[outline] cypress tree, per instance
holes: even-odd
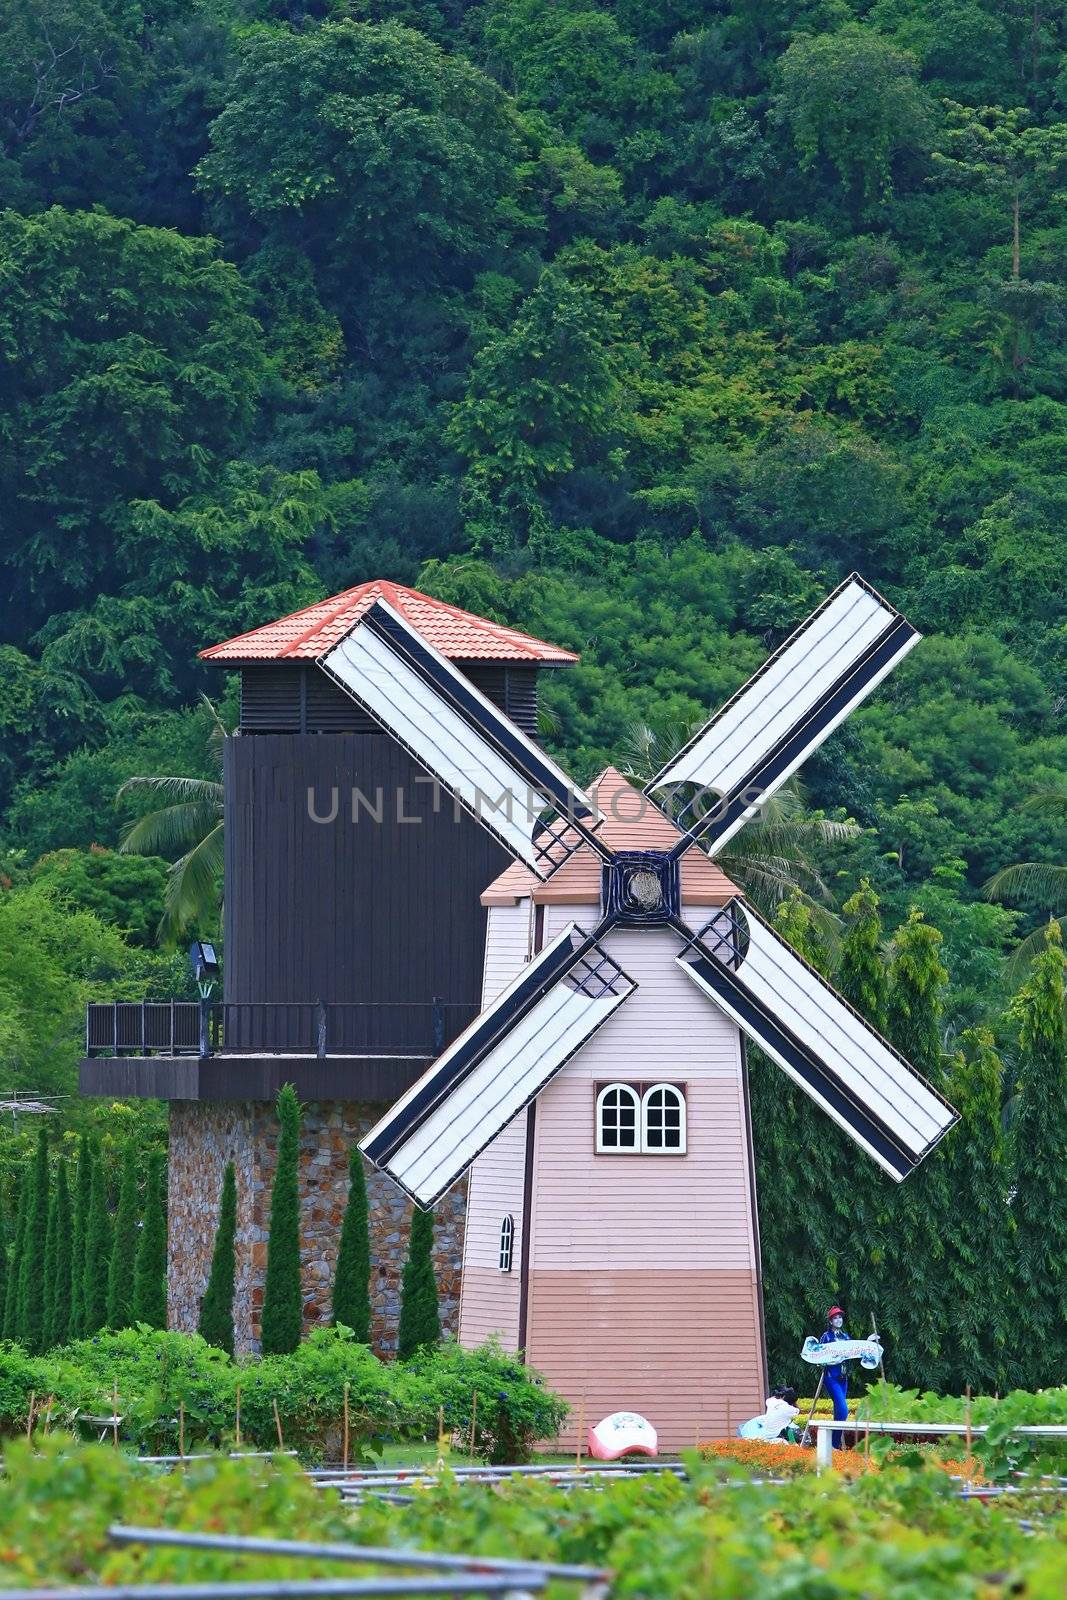
[[[57,1194],[53,1190],[49,1203],[44,1263],[44,1289],[42,1343],[42,1350],[50,1349],[53,1343],[53,1331],[57,1259]]]
[[[863,879],[859,888],[842,907],[847,922],[835,984],[840,993],[877,1030],[884,1031],[886,1024],[886,970],[880,948],[882,932],[878,898],[867,879]]]
[[[7,1228],[3,1205],[0,1203],[0,1337],[3,1337],[3,1322],[9,1273],[8,1253],[9,1249]]]
[[[261,1335],[262,1352],[266,1355],[292,1352],[299,1345],[302,1332],[302,1295],[300,1269],[299,1202],[299,1167],[300,1105],[292,1085],[282,1086],[277,1099],[277,1112],[280,1124],[277,1166],[273,1182]]]
[[[82,1335],[89,1338],[106,1325],[108,1284],[111,1248],[110,1224],[107,1205],[106,1176],[102,1156],[97,1156],[93,1162],[89,1208],[85,1230],[82,1290]]]
[[[882,1274],[883,1312],[879,1320],[893,1350],[893,1381],[926,1389],[944,1389],[953,1345],[949,1329],[951,1314],[944,1292],[946,1239],[957,1224],[957,1209],[949,1186],[944,1144],[940,1146],[901,1184],[894,1185],[887,1198],[885,1261]],[[941,1038],[942,997],[948,975],[940,959],[941,935],[914,907],[892,941],[888,977],[887,1022],[890,1039],[912,1065],[938,1087],[943,1085]]]
[[[137,1153],[131,1141],[127,1143],[124,1153],[108,1274],[107,1295],[107,1325],[115,1330],[130,1326],[132,1319],[135,1264],[138,1240],[139,1196]]]
[[[19,1340],[30,1353],[40,1353],[44,1345],[45,1263],[50,1192],[47,1129],[41,1125],[38,1134],[37,1147],[29,1177],[29,1194],[19,1274],[17,1324]]]
[[[350,1156],[350,1183],[338,1254],[333,1295],[332,1320],[334,1325],[342,1324],[352,1329],[359,1343],[369,1343],[371,1312],[369,1288],[370,1264],[370,1251],[367,1190],[362,1155],[357,1147],[353,1147]]]
[[[207,1342],[233,1355],[234,1351],[233,1305],[235,1282],[236,1189],[234,1164],[230,1161],[225,1168],[221,1193],[219,1215],[209,1279],[200,1309],[199,1332]]]
[[[954,1060],[946,1090],[961,1119],[945,1138],[943,1156],[955,1219],[945,1238],[944,1303],[948,1316],[952,1362],[949,1378],[951,1392],[962,1393],[968,1382],[976,1392],[1004,1390],[1009,1384],[1008,1360],[1016,1357],[1009,1344],[1009,1311],[1012,1223],[1008,1202],[1009,1179],[1001,1114],[1003,1070],[988,1028],[965,1031],[961,1039],[962,1053]]]
[[[1012,1162],[1014,1185],[1016,1326],[1025,1337],[1028,1388],[1060,1383],[1067,1363],[1067,1185],[1064,1181],[1064,1154],[1067,1149],[1067,1032],[1064,1015],[1066,961],[1059,924],[1051,920],[1046,931],[1044,948],[1033,963],[1027,980],[1011,1004],[1008,1014],[1017,1027],[1019,1048],[1015,1107],[1011,1125]]]
[[[17,1178],[18,1192],[13,1237],[6,1284],[3,1317],[3,1337],[8,1340],[17,1339],[18,1295],[22,1250],[24,1241],[29,1190],[29,1173],[25,1171]]]
[[[896,934],[891,945],[886,1008],[887,1031],[892,1042],[916,1070],[938,1085],[942,1079],[940,1030],[942,995],[949,976],[941,961],[940,950],[943,940],[941,933],[924,920],[922,912],[912,906],[906,921]]]
[[[76,1172],[73,1205],[71,1281],[72,1285],[68,1337],[75,1340],[84,1334],[84,1281],[85,1247],[91,1192],[93,1160],[93,1152],[88,1136],[83,1134],[80,1141]]]
[[[66,1159],[58,1163],[56,1183],[56,1260],[52,1303],[49,1308],[48,1330],[51,1344],[64,1345],[68,1340],[72,1301],[72,1268],[73,1252],[72,1229],[72,1207]]]
[[[133,1319],[135,1323],[144,1323],[152,1327],[165,1328],[167,1321],[166,1291],[167,1239],[165,1177],[165,1158],[163,1152],[155,1151],[151,1154],[147,1184],[144,1223],[138,1245],[134,1278]]]
[[[434,1347],[441,1341],[437,1290],[432,1258],[434,1222],[433,1212],[414,1207],[412,1214],[408,1253],[403,1273],[398,1338],[398,1357],[405,1361],[421,1349]]]

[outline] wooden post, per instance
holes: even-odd
[[[344,1384],[343,1395],[343,1470],[347,1473],[349,1467],[350,1445],[350,1411],[349,1407],[350,1385],[347,1379]]]
[[[239,1384],[236,1388],[235,1402],[236,1406],[235,1437],[235,1449],[240,1450],[242,1441],[241,1438],[241,1388]]]
[[[182,1400],[179,1406],[179,1456],[184,1458],[185,1452],[184,1446],[185,1430],[185,1412],[184,1401]]]
[[[972,1448],[972,1420],[971,1405],[972,1393],[971,1384],[967,1383],[965,1393],[966,1457],[968,1464],[968,1472],[970,1468],[970,1460]]]
[[[585,1413],[586,1401],[584,1393],[579,1408],[578,1426],[577,1430],[576,1471],[582,1471],[582,1456],[585,1428]]]
[[[31,1437],[33,1425],[36,1402],[36,1391],[31,1391],[28,1413],[26,1433],[27,1441]]]
[[[273,1412],[276,1426],[279,1452],[284,1450],[284,1442],[278,1406],[276,1397],[272,1401]]]
[[[119,1399],[119,1394],[117,1380],[113,1383],[112,1406],[113,1445],[116,1450],[119,1448],[119,1417],[118,1413]]]
[[[470,1440],[470,1453],[472,1458],[476,1457],[476,1432],[477,1402],[478,1398],[477,1391],[474,1390],[472,1396],[472,1406]]]
[[[731,1418],[731,1404],[729,1392],[726,1397],[726,1438],[730,1440],[733,1436]]]
[[[869,1407],[868,1405],[865,1421],[864,1440],[865,1472],[870,1472],[870,1426]]]

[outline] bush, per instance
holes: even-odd
[[[306,1456],[338,1458],[341,1446],[344,1386],[349,1385],[350,1447],[354,1459],[381,1451],[383,1442],[435,1438],[440,1407],[449,1428],[469,1431],[473,1393],[478,1392],[478,1445],[495,1459],[525,1460],[535,1440],[556,1434],[568,1408],[529,1371],[491,1345],[470,1353],[448,1343],[438,1352],[424,1352],[406,1365],[382,1363],[345,1328],[320,1328],[292,1353],[239,1363],[198,1336],[140,1326],[83,1340],[34,1359],[15,1344],[0,1346],[0,1433],[24,1431],[31,1394],[52,1397],[52,1422],[76,1427],[79,1416],[110,1414],[114,1384],[118,1387],[123,1440],[143,1454],[174,1454],[178,1445],[180,1408],[184,1406],[185,1447],[230,1444],[235,1433],[237,1389],[241,1390],[242,1443],[267,1450],[278,1444],[273,1407],[277,1405],[285,1446]]]

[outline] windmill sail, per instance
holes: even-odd
[[[897,1181],[904,1179],[958,1119],[950,1105],[751,908],[732,900],[677,960],[685,973]]]
[[[570,924],[533,960],[368,1133],[359,1146],[370,1160],[389,1174],[420,1206],[429,1207],[466,1171],[475,1158],[536,1095],[637,987],[591,935]]]
[[[609,853],[593,832],[601,817],[587,795],[460,672],[384,601],[378,601],[351,632],[319,663],[329,676],[350,694],[434,776],[450,794],[538,876],[545,879],[584,841],[605,858]]]
[[[649,794],[668,786],[698,786],[699,793],[676,818],[688,837],[677,849],[680,854],[694,838],[702,838],[710,854],[721,848],[885,676],[921,638],[917,631],[863,580],[855,575],[842,584],[719,712],[646,786]]]

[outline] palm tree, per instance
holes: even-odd
[[[220,910],[220,884],[223,867],[223,786],[221,780],[159,775],[137,775],[125,780],[116,796],[117,804],[130,796],[149,796],[166,802],[135,819],[124,829],[120,848],[122,852],[161,856],[172,860],[167,879],[163,913],[156,933],[162,942],[173,943],[190,930],[214,923]],[[227,731],[214,704],[204,695],[200,696],[213,721],[208,740],[209,754],[221,777],[222,754]]]
[[[1063,926],[1067,923],[1067,865],[1041,862],[1020,862],[1003,868],[991,877],[983,887],[989,899],[1013,900],[1048,913]],[[1050,819],[1067,818],[1067,783],[1059,786],[1042,787],[1022,802],[1021,810],[1038,813]],[[1011,966],[1015,968],[1030,961],[1044,946],[1046,923],[1043,917],[1041,924],[1023,940],[1011,957]]]
[[[826,906],[832,898],[815,862],[825,847],[856,836],[858,824],[814,816],[807,811],[795,780],[791,779],[761,806],[749,823],[716,855],[716,862],[762,912],[772,916],[777,905],[798,893],[811,911],[820,936],[831,945],[836,944],[838,919]],[[704,723],[656,729],[638,721],[627,728],[621,769],[626,776],[645,783]],[[685,803],[685,793],[674,796],[676,808]]]

